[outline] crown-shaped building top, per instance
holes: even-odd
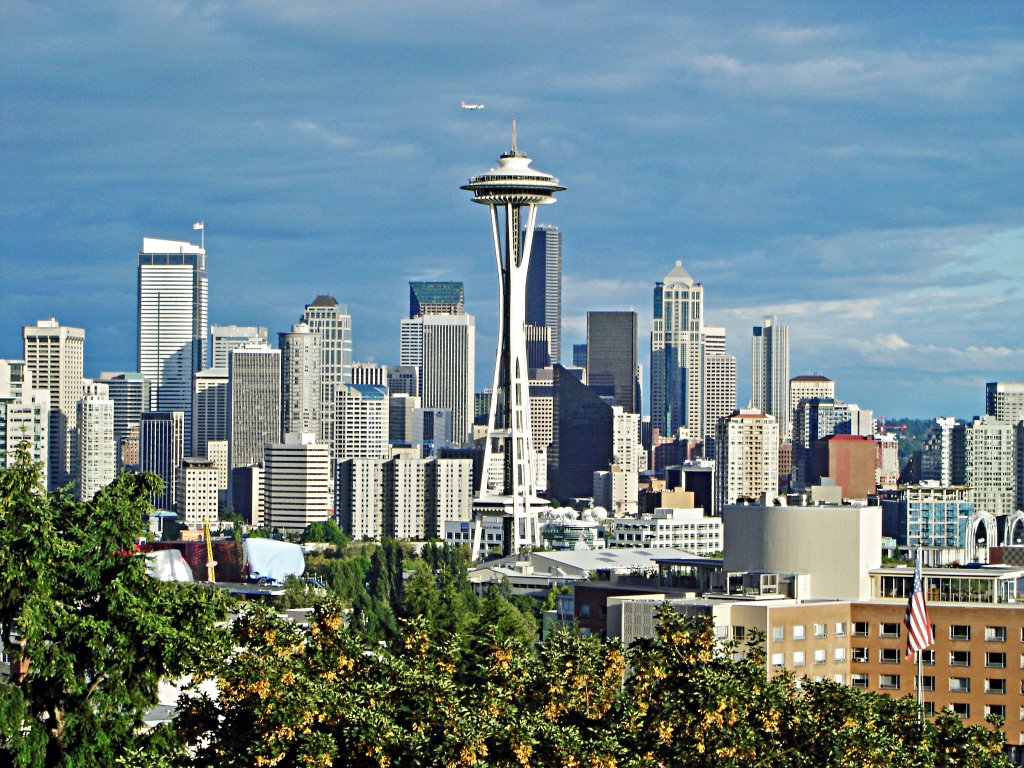
[[[530,168],[531,158],[517,149],[515,121],[513,121],[512,147],[510,151],[502,154],[499,158],[499,166],[479,175],[472,177],[467,185],[460,187],[474,193],[474,202],[489,205],[527,205],[548,204],[555,201],[554,193],[565,190],[554,176],[535,169]]]

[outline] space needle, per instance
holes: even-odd
[[[473,560],[479,559],[484,518],[501,518],[503,523],[505,553],[516,554],[526,546],[540,546],[539,511],[548,505],[536,492],[536,461],[530,424],[529,387],[525,328],[526,286],[537,207],[555,202],[554,193],[565,190],[554,176],[530,167],[531,158],[517,149],[515,121],[512,123],[512,149],[500,155],[497,167],[474,177],[462,188],[473,193],[475,202],[489,207],[499,291],[499,333],[486,437],[482,476],[474,506]],[[527,215],[525,225],[521,218],[525,207]]]

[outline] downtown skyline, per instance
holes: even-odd
[[[518,118],[520,146],[570,187],[557,208],[537,222],[557,225],[563,234],[563,354],[586,336],[586,311],[635,310],[647,389],[652,289],[678,259],[705,291],[706,322],[728,330],[728,351],[738,358],[740,406],[750,397],[750,330],[769,314],[790,328],[791,375],[820,372],[837,381],[837,396],[887,416],[969,416],[984,412],[983,382],[1022,379],[1023,204],[1020,82],[1024,76],[1020,18],[1009,4],[877,5],[669,5],[581,4],[558,16],[540,3],[523,7],[524,23],[480,65],[473,53],[491,34],[501,6],[405,4],[384,9],[308,4],[297,10],[264,5],[104,4],[87,9],[14,4],[3,32],[4,141],[0,151],[9,182],[0,193],[0,271],[4,272],[0,357],[21,358],[20,328],[48,316],[86,329],[85,374],[136,369],[136,257],[143,237],[190,240],[193,220],[206,221],[211,324],[259,325],[286,332],[318,294],[333,294],[352,313],[354,360],[396,364],[409,280],[460,280],[466,283],[466,310],[478,318],[477,381],[488,382],[497,327],[492,255],[459,186],[508,143],[511,118]],[[460,98],[487,108],[462,112]]]

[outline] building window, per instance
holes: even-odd
[[[846,628],[847,626],[845,622],[836,622],[834,628],[834,633],[835,637],[846,637]]]
[[[745,626],[734,626],[732,632],[733,630],[733,640],[738,641],[743,641],[745,638]]]
[[[950,640],[959,641],[969,641],[971,636],[971,629],[969,625],[950,625]]]
[[[1006,668],[1006,654],[1002,652],[986,652],[985,657],[985,666],[995,668]]]
[[[785,626],[773,626],[772,631],[772,638],[773,642],[781,642],[785,640]]]
[[[951,703],[948,708],[952,712],[964,718],[970,718],[970,706],[966,703]]]
[[[822,664],[826,663],[827,657],[826,653],[826,649],[815,649],[814,654],[814,664]]]
[[[805,640],[805,629],[804,625],[794,625],[793,630],[793,640]]]
[[[879,662],[885,664],[898,664],[900,661],[900,657],[901,653],[900,649],[894,648],[882,648],[879,652]]]
[[[959,667],[966,667],[970,666],[971,656],[970,651],[950,651],[950,666]]]
[[[869,622],[853,622],[853,635],[859,637],[869,637]],[[1024,629],[1022,629],[1022,641],[1024,641]]]
[[[930,675],[921,675],[921,690],[926,691],[935,691],[935,677]],[[917,691],[917,681],[915,675],[915,682],[914,687]]]
[[[793,666],[804,666],[806,662],[806,656],[804,651],[796,651],[792,653]]]
[[[773,653],[771,659],[772,668],[779,669],[784,667],[784,653]]]
[[[925,716],[929,717],[933,717],[935,714],[935,703],[932,701],[923,701],[922,704],[923,711]]]
[[[970,692],[970,678],[966,677],[949,677],[949,691],[952,693],[966,693]]]
[[[867,689],[868,685],[868,676],[865,674],[851,674],[851,687]]]
[[[879,687],[883,690],[898,690],[900,686],[900,676],[895,674],[883,674],[879,676]]]
[[[842,673],[838,673],[834,675],[834,682],[838,684],[844,684],[845,678]]]
[[[989,642],[1005,642],[1006,638],[1006,626],[987,626],[985,630],[985,639]]]
[[[813,625],[814,637],[817,638],[826,638],[826,624],[822,623],[817,623]]]
[[[590,618],[590,604],[582,604],[580,607],[580,616],[584,618]]]
[[[985,693],[996,694],[1006,694],[1006,679],[986,679],[985,684]]]
[[[855,647],[851,649],[853,662],[862,663],[868,662],[869,658],[869,649],[865,647]]]
[[[887,638],[898,638],[900,635],[900,624],[895,622],[885,622],[880,625],[880,636]]]
[[[846,661],[846,650],[844,647],[834,648],[834,661],[838,663]]]
[[[922,665],[935,665],[935,650],[921,650],[920,653],[921,661]]]
[[[995,716],[1005,721],[1006,706],[1002,704],[985,704],[985,717]]]

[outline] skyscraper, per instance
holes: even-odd
[[[789,392],[789,344],[788,327],[778,323],[775,317],[765,316],[761,326],[753,327],[752,342],[752,406],[767,414],[773,415],[778,423],[780,434],[784,440],[790,433],[789,421],[792,410],[788,400]]]
[[[541,224],[534,229],[532,249],[526,284],[526,308],[525,321],[528,325],[548,328],[550,332],[550,349],[551,361],[561,363],[561,315],[562,235],[558,228],[552,225]]]
[[[80,328],[61,326],[55,318],[39,320],[35,326],[24,326],[23,333],[25,363],[31,371],[33,388],[50,392],[49,433],[48,488],[53,489],[61,487],[75,480],[75,444],[77,420],[77,404],[83,392],[83,362],[85,331]]]
[[[192,457],[209,457],[208,447],[209,441],[223,441],[229,439],[231,422],[229,389],[230,385],[228,368],[213,367],[197,372],[194,377],[192,445],[190,449]]]
[[[192,380],[195,373],[207,366],[208,290],[205,248],[190,243],[144,237],[142,250],[138,255],[138,370],[150,381],[151,389],[150,409],[162,411],[180,411],[184,414],[185,444],[191,447]]]
[[[157,475],[163,480],[162,490],[151,497],[151,502],[158,510],[171,511],[175,510],[178,485],[178,477],[184,457],[184,415],[181,411],[167,412],[150,412],[140,414],[139,461],[140,471]]]
[[[464,298],[464,286],[462,282],[450,281],[434,281],[430,282],[412,281],[410,285],[410,304],[409,317],[413,318],[433,314],[461,314],[465,313]]]
[[[107,385],[109,397],[114,403],[114,434],[117,445],[117,457],[119,470],[124,464],[124,444],[133,433],[137,441],[140,414],[150,408],[150,383],[142,374],[135,372],[102,372],[98,380]]]
[[[280,442],[281,394],[281,352],[266,345],[251,343],[234,348],[230,353],[229,384],[230,428],[229,449],[229,465],[231,469],[259,464],[263,461],[265,445]]]
[[[463,188],[473,193],[473,201],[489,207],[494,253],[498,270],[500,330],[484,451],[484,470],[475,508],[477,515],[474,537],[473,556],[478,557],[482,543],[483,515],[500,516],[506,524],[505,547],[510,552],[517,552],[524,546],[541,544],[537,513],[544,502],[537,497],[535,456],[530,425],[529,385],[525,334],[526,318],[526,284],[532,256],[532,245],[538,205],[554,203],[554,193],[564,189],[553,176],[531,168],[531,158],[517,150],[515,126],[513,122],[512,149],[499,157],[499,166],[472,178]],[[492,482],[491,464],[500,465],[499,482]],[[424,387],[423,400],[425,407],[447,407],[429,401]],[[467,413],[472,414],[473,390],[470,386]],[[456,428],[465,426],[453,410]],[[428,355],[424,335],[424,359]],[[527,222],[520,216],[525,208]]]
[[[0,467],[9,466],[14,463],[19,445],[27,443],[33,461],[41,463],[44,482],[47,475],[48,456],[49,409],[50,395],[48,391],[35,389],[32,384],[32,373],[23,360],[0,360]]]
[[[116,443],[114,435],[114,402],[109,397],[106,383],[88,381],[84,383],[83,394],[77,405],[76,495],[79,500],[91,500],[96,492],[114,480],[117,468],[116,453]]]
[[[608,398],[611,404],[620,406],[628,413],[640,413],[639,390],[637,379],[637,313],[632,311],[587,312],[587,384],[602,397]]]
[[[311,304],[306,306],[302,320],[320,338],[321,428],[318,432],[320,442],[327,445],[331,453],[332,463],[338,458],[334,453],[337,443],[336,432],[338,393],[342,386],[351,382],[352,348],[352,325],[347,306],[339,304],[333,296],[319,295]]]
[[[986,414],[991,415],[1000,420],[1015,423],[1024,419],[1024,382],[988,382],[986,386]]]
[[[279,333],[279,347],[281,351],[282,379],[282,432],[286,435],[290,433],[312,433],[316,441],[320,439],[321,425],[321,366],[320,337],[303,322],[292,326],[292,331]]]
[[[716,445],[716,509],[721,510],[724,505],[735,503],[741,499],[757,501],[764,492],[773,497],[778,491],[778,453],[779,435],[778,426],[774,418],[755,409],[741,409],[718,422]]]
[[[652,430],[660,437],[676,437],[681,429],[686,429],[690,439],[699,439],[704,433],[702,426],[703,380],[703,285],[694,281],[678,260],[664,280],[655,284],[651,341],[651,408]]]
[[[704,426],[704,457],[714,459],[718,420],[733,413],[736,408],[736,357],[726,352],[726,328],[705,326],[704,331],[704,414],[702,419]]]
[[[428,314],[401,320],[401,365],[416,366],[420,372],[420,394],[422,406],[426,408],[444,408],[452,411],[453,441],[460,443],[466,442],[472,427],[474,411],[475,359],[475,319],[471,314]]]
[[[268,331],[266,327],[227,325],[211,325],[210,330],[212,345],[212,356],[211,367],[228,369],[229,363],[229,356],[232,349],[246,343],[268,343]]]
[[[336,454],[340,460],[361,458],[386,459],[389,453],[389,406],[387,388],[378,385],[350,384],[341,389],[339,398]]]
[[[266,445],[265,451],[264,472],[264,518],[266,527],[302,531],[313,522],[323,522],[328,519],[331,506],[331,469],[327,446],[317,444],[314,433],[287,433],[283,442]]]

